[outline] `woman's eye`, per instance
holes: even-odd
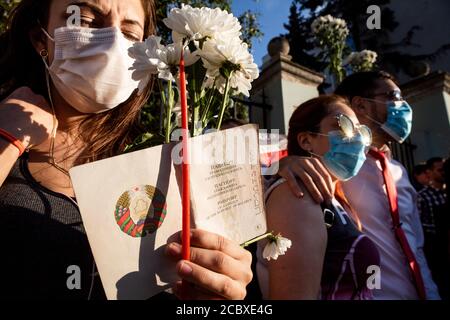
[[[83,26],[87,26],[86,25],[88,26],[91,25],[94,21],[94,19],[93,18],[85,17],[82,16],[80,22],[81,20],[81,25]]]
[[[141,40],[139,36],[133,33],[127,32],[123,32],[123,33],[125,37],[126,38],[131,41],[138,42]]]

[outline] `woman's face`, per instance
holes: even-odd
[[[352,121],[354,125],[359,125],[358,119],[352,109],[348,106],[342,103],[337,102],[339,103],[335,103],[330,114],[321,121],[320,126],[320,133],[326,135],[333,131],[339,131],[340,129],[338,121],[336,116],[340,114],[348,116]],[[322,156],[329,151],[330,147],[329,142],[329,137],[321,135],[316,135],[310,134],[310,151],[315,154]]]
[[[48,25],[46,29],[52,37],[54,34],[54,30],[61,27],[67,26],[68,21],[72,21],[73,12],[67,13],[69,6],[78,6],[80,9],[80,17],[81,27],[92,28],[103,28],[116,27],[120,28],[127,39],[134,41],[142,41],[144,36],[145,16],[144,8],[141,0],[55,0],[51,3]],[[50,39],[47,39],[47,45],[45,49],[48,49],[50,63],[53,61],[54,45]]]

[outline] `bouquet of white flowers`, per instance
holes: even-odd
[[[352,52],[343,62],[343,66],[350,66],[354,72],[368,71],[372,70],[377,60],[378,56],[376,52],[369,50],[364,50],[360,52]]]
[[[248,97],[252,81],[259,77],[259,71],[247,46],[241,38],[241,26],[237,18],[222,9],[194,8],[188,5],[182,5],[182,8],[173,8],[164,22],[172,31],[172,43],[163,45],[160,37],[151,36],[143,42],[137,43],[129,50],[129,54],[135,61],[132,68],[134,80],[139,81],[139,91],[143,91],[153,76],[157,76],[165,114],[164,133],[166,143],[170,143],[173,130],[177,128],[187,129],[187,105],[189,105],[190,132],[193,137],[202,134],[206,128],[220,129],[226,109],[232,96],[243,94]],[[279,255],[283,255],[291,245],[290,241],[270,232],[243,244],[245,246],[268,237],[269,241],[265,251],[264,258],[276,260]],[[187,164],[183,164],[183,207],[183,243],[188,243],[187,230],[189,226],[189,169]],[[183,154],[188,152],[186,130],[183,130]],[[186,78],[189,87],[186,91]],[[188,255],[188,251],[184,251],[183,255]],[[181,113],[183,120],[179,121]]]
[[[152,76],[157,75],[165,116],[164,126],[165,142],[170,142],[171,132],[179,126],[180,102],[179,66],[182,52],[187,70],[187,78],[188,88],[187,92],[190,117],[190,131],[192,136],[196,136],[202,133],[207,127],[220,129],[225,111],[229,104],[230,97],[241,94],[249,96],[252,81],[259,77],[259,71],[247,46],[241,39],[241,26],[237,18],[222,9],[194,8],[188,5],[184,5],[180,8],[174,8],[163,22],[171,29],[173,43],[167,44],[161,44],[161,38],[152,35],[142,43],[136,43],[129,51],[130,56],[135,58],[133,78],[140,82],[140,90],[143,90]]]
[[[313,33],[317,39],[319,45],[323,50],[327,57],[329,64],[328,66],[330,73],[334,75],[336,82],[340,83],[344,79],[345,73],[342,67],[342,57],[346,42],[345,44],[346,39],[349,34],[349,30],[347,27],[346,21],[342,19],[332,17],[331,15],[319,17],[313,21],[311,28]]]

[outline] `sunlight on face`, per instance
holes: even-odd
[[[67,13],[68,6],[77,5],[80,9],[80,19],[81,27],[90,28],[103,28],[116,27],[120,28],[126,38],[132,41],[142,41],[144,36],[145,15],[144,8],[142,4],[142,0],[58,0],[51,3],[48,26],[45,28],[53,37],[55,29],[66,26],[73,12]],[[47,44],[50,61],[53,61],[54,49],[54,44],[48,39]]]
[[[335,117],[340,114],[348,116],[355,126],[359,125],[359,121],[354,112],[350,107],[342,103],[337,103],[333,104],[332,112],[320,122],[320,133],[327,135],[332,131],[339,131],[340,129],[338,121]],[[314,153],[322,156],[329,151],[330,146],[329,143],[329,137],[321,135],[316,135],[312,137],[311,142],[312,150]]]

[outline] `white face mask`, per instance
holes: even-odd
[[[83,113],[101,113],[112,109],[129,99],[132,94],[138,87],[138,82],[132,79],[132,71],[129,70],[133,64],[133,60],[128,54],[128,50],[134,43],[126,39],[119,28],[114,27],[101,29],[96,29],[76,27],[63,27],[55,30],[54,40],[44,29],[45,34],[55,43],[54,59],[50,67],[44,60],[54,85],[64,100],[74,108]]]

